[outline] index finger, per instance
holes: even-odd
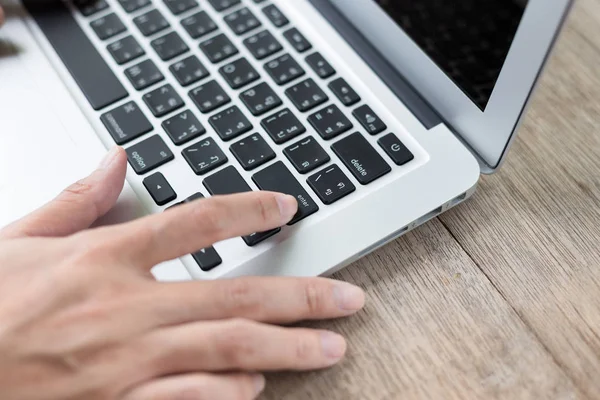
[[[148,269],[161,262],[173,259],[212,245],[217,242],[230,238],[273,229],[284,225],[291,220],[297,210],[298,204],[294,197],[278,193],[259,191],[232,195],[220,196],[197,200],[174,208],[163,213],[149,216],[123,225],[107,228],[100,234],[107,235],[104,239],[110,249],[130,259],[135,264]]]

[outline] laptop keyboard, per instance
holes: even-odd
[[[199,192],[180,202],[167,174],[155,170],[169,162],[184,162],[199,177],[208,194],[215,195],[252,191],[251,182],[259,189],[291,194],[298,200],[299,210],[288,225],[293,225],[358,190],[353,181],[366,185],[389,173],[394,165],[405,165],[415,157],[395,134],[387,131],[387,125],[330,63],[275,5],[266,0],[163,0],[172,15],[168,20],[149,0],[120,0],[112,6],[102,0],[75,3],[79,11],[120,69],[113,68],[114,77],[105,78],[111,84],[99,89],[88,82],[90,73],[61,54],[61,49],[55,46],[94,108],[101,111],[100,119],[116,144],[124,146],[131,166],[156,204],[168,208],[204,196]],[[219,266],[225,257],[210,246],[191,255],[202,270],[207,271]],[[125,97],[118,80],[127,79],[133,88],[141,93],[142,102],[132,100],[118,106],[109,106]],[[242,238],[248,246],[254,246],[279,233],[281,228],[265,232],[258,232]],[[110,7],[121,6],[132,20],[124,23]],[[374,148],[364,135],[382,136],[378,142],[382,149]],[[283,159],[305,178],[306,188],[285,164]],[[173,16],[180,23],[185,37],[172,28]],[[148,116],[161,120],[160,125],[154,127]],[[251,180],[243,177],[239,170],[250,171]],[[99,52],[87,45],[82,47],[84,52]],[[171,74],[175,84],[166,83],[166,74]],[[155,52],[158,59],[149,56],[144,49]],[[107,75],[106,65],[95,66]],[[236,43],[242,43],[246,51],[241,52]],[[314,78],[307,76],[307,70],[312,70]],[[260,122],[252,125],[257,116]]]

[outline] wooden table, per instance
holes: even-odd
[[[264,399],[282,400],[301,399],[351,400],[424,399],[566,399],[577,398],[600,399],[600,0],[579,0],[569,19],[518,138],[502,170],[494,176],[484,176],[473,199],[350,266],[336,277],[361,285],[369,293],[366,310],[354,318],[311,325],[342,332],[349,340],[349,353],[344,363],[330,370],[298,374],[270,374]]]

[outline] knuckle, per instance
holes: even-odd
[[[63,191],[63,194],[65,194],[65,199],[69,199],[74,200],[78,198],[82,195],[84,195],[88,193],[92,190],[93,186],[88,183],[84,179],[76,182],[72,184]]]
[[[104,259],[107,254],[107,247],[104,240],[94,235],[87,232],[83,232],[75,235],[72,238],[74,242],[74,250],[76,258],[81,259],[98,261]]]
[[[200,202],[201,206],[195,208],[193,214],[194,221],[196,221],[200,226],[204,226],[206,229],[206,233],[211,240],[212,241],[217,241],[224,236],[226,223],[228,219],[229,215],[227,208],[217,198]]]
[[[304,300],[306,307],[307,312],[311,315],[318,315],[324,312],[326,307],[324,297],[325,297],[323,292],[315,282],[308,282],[304,287]]]
[[[257,196],[256,206],[258,210],[258,214],[260,217],[261,222],[266,224],[267,223],[272,219],[271,217],[271,213],[268,211],[273,208],[269,206],[269,202],[272,200],[268,200],[263,196],[259,196],[258,198]]]
[[[246,320],[240,319],[234,319],[229,322],[224,330],[217,334],[216,343],[218,351],[226,364],[231,366],[242,367],[257,355],[257,350],[254,342],[251,338],[249,331],[254,327],[252,323]]]
[[[304,362],[310,360],[312,357],[315,344],[305,335],[298,335],[295,339],[293,356],[295,357],[295,361]]]
[[[238,314],[248,315],[249,314],[253,315],[260,310],[261,299],[260,298],[259,292],[249,279],[242,278],[233,280],[227,284],[225,291],[224,289],[226,307],[227,307],[233,310]]]
[[[84,179],[76,182],[65,189],[63,191],[56,199],[56,201],[72,205],[80,204],[87,201],[89,195],[95,187]],[[89,205],[89,209],[88,212],[98,214],[98,211],[96,203],[92,201]]]

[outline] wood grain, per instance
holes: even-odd
[[[600,3],[596,0],[581,0],[576,6],[563,36],[560,41],[523,128],[507,163],[500,173],[483,179],[478,195],[469,204],[445,215],[441,219],[477,264],[482,269],[574,382],[589,398],[600,399],[600,312],[600,35]]]
[[[270,375],[264,399],[281,400],[304,399],[350,399],[373,400],[412,399],[543,399],[600,398],[600,291],[600,0],[580,0],[572,13],[506,165],[498,174],[484,178],[474,199],[374,253],[341,272],[337,277],[362,285],[368,292],[368,307],[358,317],[310,325],[340,331],[349,339],[349,355],[342,365],[330,370],[300,374],[290,373]]]
[[[442,225],[434,221],[367,257],[340,273],[339,278],[361,284],[368,292],[367,310],[354,318],[312,325],[341,332],[349,339],[350,353],[343,364],[330,370],[303,374],[279,374],[268,377],[269,383],[265,399],[287,400],[292,399],[447,399],[471,398],[524,399],[570,399],[578,397],[576,388],[517,315]]]

